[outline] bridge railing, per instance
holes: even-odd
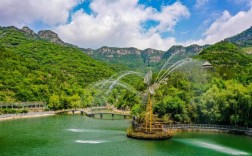
[[[226,130],[230,130],[247,131],[251,131],[252,129],[247,127],[231,126],[227,125],[223,125],[209,124],[169,124],[165,125],[165,128],[176,129],[191,129],[189,128],[194,129],[211,129]]]
[[[82,111],[88,114],[107,114],[105,113],[112,114],[128,115],[130,115],[130,111],[124,111],[108,108],[107,110],[106,107],[86,107],[88,108],[80,109],[73,109],[75,108],[69,109],[59,110],[55,111],[56,114],[61,113],[67,112],[71,112],[74,111],[74,112],[78,111]]]

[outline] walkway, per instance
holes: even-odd
[[[215,131],[222,132],[235,133],[246,134],[252,136],[252,128],[245,127],[233,126],[222,125],[204,124],[169,124],[164,126],[166,127],[164,128],[175,130],[200,130]]]
[[[0,115],[0,121],[3,120],[13,119],[24,118],[30,118],[37,117],[48,116],[55,115],[55,112],[53,111],[48,111],[44,112],[31,112],[25,113],[9,114],[4,114]]]

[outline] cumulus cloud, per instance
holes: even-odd
[[[213,44],[231,36],[233,36],[247,29],[252,26],[252,19],[251,21],[252,13],[252,8],[251,8],[247,11],[241,11],[236,14],[232,16],[228,11],[224,11],[220,17],[213,22],[207,30],[203,33],[204,38],[196,41],[189,41],[185,44],[188,44],[186,45],[194,43],[202,45],[205,44]]]
[[[85,10],[80,10],[74,13],[71,17],[71,22],[67,24],[62,24],[54,29],[63,40],[72,43],[79,45],[81,47],[85,47],[98,48],[104,45],[108,46],[127,47],[136,47],[141,49],[152,48],[166,50],[170,47],[175,44],[175,39],[171,37],[165,38],[160,37],[162,33],[168,33],[174,31],[174,28],[178,22],[183,18],[190,16],[188,9],[180,2],[175,2],[174,4],[166,6],[162,6],[161,11],[157,11],[154,7],[147,7],[138,3],[138,0],[93,0],[90,5],[92,12],[91,14],[85,13]],[[144,28],[143,24],[149,21],[155,21],[157,25],[151,25],[149,29]]]
[[[67,20],[69,16],[69,11],[81,1],[77,0],[1,0],[0,3],[0,25],[5,26],[13,25],[19,27],[31,24],[35,22],[41,22],[47,25],[51,26],[64,23],[68,21]]]

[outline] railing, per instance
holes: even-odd
[[[252,128],[244,127],[235,126],[223,125],[207,124],[169,124],[164,126],[166,127],[164,128],[175,129],[214,129],[221,130],[226,131],[224,130],[233,131],[241,131],[245,132],[246,131],[250,131],[248,132],[252,131]]]
[[[46,102],[39,101],[27,102],[4,102],[0,101],[0,108],[15,108],[30,107],[44,107],[46,106]]]
[[[105,107],[95,107],[97,108],[91,107],[87,107],[89,108],[79,109],[68,109],[55,111],[56,114],[67,112],[70,112],[75,111],[73,112],[79,111],[81,112],[82,111],[89,115],[94,114],[109,114],[122,115],[126,115],[126,116],[130,115],[130,111],[123,111],[114,109],[110,109],[110,108],[105,109]]]

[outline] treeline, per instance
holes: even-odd
[[[178,72],[169,77],[167,84],[160,87],[154,98],[155,99],[154,112],[167,121],[185,123],[201,123],[224,124],[247,126],[252,126],[252,59],[251,55],[244,54],[239,47],[227,42],[220,42],[204,50],[196,59],[208,60],[213,65],[213,69],[205,69],[205,73],[192,73]],[[206,78],[194,80],[192,78],[200,75]],[[208,80],[204,82],[201,80]]]
[[[224,80],[220,78],[212,78],[209,84],[205,84],[193,83],[187,80],[187,76],[180,73],[177,73],[169,78],[167,85],[161,87],[157,92],[154,98],[155,99],[154,112],[165,119],[166,121],[184,123],[202,123],[221,124],[225,124],[247,126],[252,126],[252,82],[248,85],[244,85],[235,80]]]

